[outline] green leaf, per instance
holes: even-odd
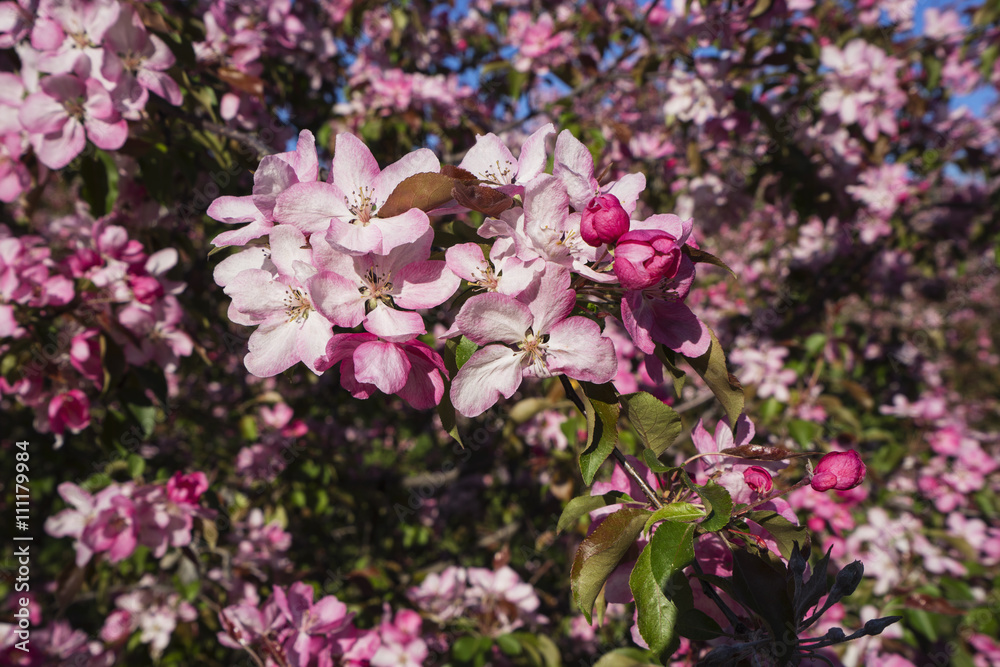
[[[661,400],[646,392],[639,392],[620,397],[621,403],[625,410],[625,414],[643,443],[658,456],[664,452],[674,441],[681,431],[682,427],[680,416],[670,407],[664,404]]]
[[[415,208],[426,212],[439,207],[452,199],[452,188],[456,180],[441,173],[424,172],[412,175],[400,182],[378,210],[378,216],[382,218],[394,217]]]
[[[571,571],[571,585],[575,603],[590,623],[594,604],[606,580],[641,533],[646,521],[651,513],[647,510],[635,508],[623,508],[607,517],[589,536],[582,541],[577,551]]]
[[[512,635],[507,634],[496,637],[496,643],[503,653],[509,656],[516,656],[523,653],[523,648],[520,642]]]
[[[460,662],[470,662],[479,649],[479,638],[472,636],[464,636],[457,639],[452,646],[452,654],[454,658]]]
[[[143,405],[129,403],[125,404],[129,412],[141,426],[144,432],[144,438],[149,438],[155,429],[157,408],[152,405]]]
[[[709,515],[699,524],[703,529],[713,532],[723,529],[730,521],[733,504],[730,494],[725,488],[712,481],[703,486],[697,486],[693,487],[705,504]]]
[[[667,523],[660,526],[642,552],[630,576],[629,585],[635,599],[638,613],[637,624],[641,635],[655,656],[663,658],[673,653],[679,641],[676,629],[678,607],[672,596],[671,579],[694,559],[693,541],[695,525]]]
[[[686,373],[676,366],[676,353],[659,343],[655,350],[655,356],[659,359],[673,379],[673,385],[676,396],[680,396],[686,379]]]
[[[592,484],[598,470],[616,446],[618,433],[617,425],[619,414],[618,398],[612,384],[598,385],[569,381],[577,399],[583,406],[587,424],[587,445],[578,458],[584,483],[588,486]]]
[[[130,477],[134,480],[138,479],[143,473],[145,466],[145,460],[141,457],[134,453],[130,453],[127,458],[127,461]]]
[[[819,436],[822,431],[822,427],[816,423],[799,419],[795,419],[790,422],[788,426],[790,436],[804,449],[812,449],[812,444]]]
[[[552,640],[545,636],[532,634],[525,632],[519,632],[510,635],[518,640],[524,650],[533,658],[533,662],[541,667],[561,667],[561,658],[559,650]]]
[[[601,657],[593,667],[653,667],[657,663],[650,662],[650,653],[641,649],[635,648],[622,648],[610,652]]]
[[[602,495],[592,496],[581,496],[571,499],[564,509],[557,523],[557,532],[562,532],[575,525],[582,516],[607,505],[625,502],[635,502],[627,494],[617,491],[613,491]]]
[[[691,366],[706,382],[715,395],[723,405],[731,425],[735,425],[744,408],[744,396],[742,387],[737,378],[728,371],[725,354],[714,332],[710,328],[711,340],[711,345],[708,351],[700,357],[687,359]]]
[[[461,369],[469,359],[479,348],[477,344],[463,335],[460,339],[455,350],[455,360],[457,368]]]
[[[643,449],[641,457],[643,461],[651,471],[659,473],[666,473],[675,471],[679,469],[677,466],[670,466],[663,464],[652,450],[648,449]]]
[[[786,559],[790,558],[795,542],[804,547],[809,544],[810,538],[808,529],[804,526],[794,524],[778,513],[770,510],[757,510],[745,514],[746,518],[758,524],[772,536],[778,545],[781,555]]]
[[[719,258],[703,250],[686,245],[682,247],[683,252],[695,263],[707,263],[724,269],[734,278],[738,278],[734,271],[724,262]]]
[[[464,444],[461,438],[460,433],[457,427],[457,413],[450,400],[450,382],[446,381],[444,391],[440,402],[436,408],[442,424],[442,428],[458,442],[464,449]]]
[[[644,532],[648,531],[653,524],[659,521],[667,520],[678,522],[684,522],[702,518],[706,515],[704,510],[690,503],[684,502],[676,502],[665,506],[655,511],[649,519],[644,527]]]

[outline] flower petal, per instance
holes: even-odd
[[[475,352],[457,374],[453,382],[450,395],[452,403],[457,411],[467,417],[476,417],[495,404],[501,394],[508,399],[522,383],[522,364],[525,354],[500,345],[489,345]]]

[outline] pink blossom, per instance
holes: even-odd
[[[101,74],[105,79],[116,84],[113,94],[117,106],[129,118],[137,120],[147,104],[149,90],[176,106],[182,102],[182,96],[178,84],[164,71],[173,66],[175,59],[167,45],[157,36],[148,34],[138,14],[127,6],[120,13],[116,22],[107,31],[104,38],[104,50]]]
[[[284,641],[284,647],[291,660],[296,664],[303,666],[309,664],[311,657],[322,651],[327,641],[340,632],[348,629],[352,616],[347,613],[346,606],[333,596],[324,597],[314,604],[312,587],[300,581],[291,585],[287,592],[277,585],[274,589],[275,601],[291,631]]]
[[[394,248],[384,255],[349,256],[335,250],[320,236],[313,241],[313,258],[321,279],[315,280],[312,290],[315,308],[337,327],[352,328],[363,322],[366,330],[387,340],[407,340],[426,332],[421,314],[413,311],[436,307],[452,296],[461,282],[447,267],[445,261],[429,260],[434,233],[428,229],[412,242]]]
[[[39,9],[43,18],[35,24],[32,34],[32,45],[43,51],[38,64],[40,71],[61,74],[80,69],[87,71],[99,67],[101,60],[100,46],[108,29],[116,22],[121,6],[116,0],[42,0]]]
[[[39,160],[51,169],[62,169],[82,151],[88,137],[97,147],[108,150],[116,150],[124,144],[128,134],[127,122],[119,116],[108,93],[97,79],[90,78],[82,79],[69,73],[47,77],[41,81],[39,91],[28,96],[21,107],[19,117],[24,128],[32,134],[31,141]]]
[[[567,270],[548,266],[536,290],[528,290],[516,299],[499,293],[488,293],[472,297],[463,306],[456,319],[456,325],[462,333],[483,347],[472,355],[454,379],[451,392],[452,403],[459,412],[470,417],[479,415],[495,403],[501,395],[509,399],[520,385],[523,377],[549,377],[559,374],[596,383],[609,382],[617,372],[617,361],[611,341],[602,337],[597,322],[581,317],[569,317],[576,303],[576,293],[569,288],[570,276]]]
[[[447,266],[455,275],[475,286],[493,292],[516,296],[524,291],[532,281],[536,280],[544,267],[544,262],[537,259],[526,262],[504,252],[511,246],[502,242],[506,239],[497,239],[490,250],[489,261],[484,255],[482,247],[475,243],[460,244],[449,247],[445,252]]]
[[[626,290],[621,302],[623,324],[638,348],[647,354],[654,354],[656,341],[685,356],[695,357],[705,353],[712,342],[708,329],[684,302],[695,276],[695,265],[685,256],[681,255],[678,268],[671,278],[663,278],[647,288]],[[644,231],[664,232],[675,240],[676,246],[682,246],[689,238],[692,225],[690,220],[684,221],[674,215],[655,215],[642,221],[633,221],[631,231],[624,237]],[[657,274],[645,274],[632,264],[636,271],[634,276],[626,271],[627,280],[635,279],[641,285],[644,274],[646,282]],[[637,260],[648,255],[640,246],[631,257]],[[663,243],[670,240],[653,234]],[[666,270],[672,270],[667,263]]]
[[[619,238],[615,250],[615,258],[614,271],[622,286],[628,290],[640,290],[652,287],[662,280],[670,280],[676,276],[680,267],[683,255],[675,237],[664,230],[647,229],[630,231]]]
[[[90,424],[90,405],[89,400],[83,392],[77,389],[73,389],[67,392],[61,393],[53,397],[49,404],[48,411],[49,425],[51,432],[60,435],[67,429],[74,433],[80,432]]]
[[[94,552],[108,551],[111,563],[117,563],[131,555],[137,544],[136,506],[130,496],[131,488],[117,488],[105,507],[100,510],[92,522],[88,523],[81,536],[81,542]]]
[[[332,282],[331,274],[319,274],[312,264],[311,250],[305,248],[305,236],[292,225],[278,225],[270,231],[271,248],[270,259],[274,267],[274,272],[263,269],[245,269],[226,285],[225,292],[234,299],[229,314],[232,321],[249,326],[260,325],[249,339],[249,352],[243,361],[250,372],[260,377],[269,377],[280,373],[301,361],[312,371],[318,374],[317,362],[325,355],[327,344],[332,336],[332,323],[315,308],[310,291],[314,286]]]
[[[547,137],[555,132],[554,126],[548,122],[528,137],[521,146],[519,157],[516,162],[511,152],[495,134],[477,135],[475,144],[465,155],[459,166],[491,185],[499,186],[499,189],[512,195],[523,191],[523,186],[544,171],[546,159],[545,142]]]
[[[866,467],[856,452],[852,450],[844,452],[831,452],[825,455],[816,466],[810,483],[813,489],[820,491],[826,491],[830,489],[845,490],[853,488],[861,484],[866,476]]]
[[[208,488],[207,476],[202,472],[195,472],[186,475],[178,470],[168,481],[166,485],[167,496],[171,502],[183,505],[196,505],[200,497]]]
[[[318,161],[314,135],[308,130],[301,130],[295,150],[264,157],[254,174],[253,194],[241,197],[223,196],[213,201],[206,212],[209,216],[226,224],[251,223],[241,228],[221,233],[212,240],[213,245],[220,247],[245,244],[249,241],[266,235],[274,224],[273,212],[278,195],[296,183],[314,183],[318,177]]]
[[[418,149],[382,170],[369,149],[353,135],[344,133],[337,136],[336,148],[328,182],[296,183],[277,196],[273,220],[295,226],[306,234],[325,233],[330,246],[348,254],[363,255],[370,253],[386,254],[394,248],[417,240],[430,227],[427,213],[415,208],[388,218],[379,217],[379,209],[402,181],[415,174],[425,172],[439,173],[440,165],[436,156],[429,149]]]
[[[436,406],[443,396],[444,388],[442,376],[447,377],[447,370],[440,356],[424,343],[417,340],[383,340],[371,333],[337,334],[331,338],[325,356],[317,365],[323,371],[339,363],[341,384],[357,398],[369,398],[377,389],[386,394],[397,394],[417,409],[426,409]]]
[[[79,373],[99,386],[103,386],[104,378],[100,348],[100,332],[94,328],[75,335],[71,343],[70,354],[70,360],[73,366]]]
[[[744,480],[749,487],[755,492],[759,494],[769,494],[773,487],[773,483],[771,473],[767,470],[759,466],[754,465],[747,468],[743,471]]]

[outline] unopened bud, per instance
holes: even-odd
[[[614,243],[624,234],[628,232],[630,227],[630,219],[628,214],[623,208],[618,198],[612,194],[602,194],[591,199],[582,214],[581,225],[581,235],[587,244],[594,247],[598,247],[604,243]]]

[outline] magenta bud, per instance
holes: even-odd
[[[767,494],[773,489],[773,483],[771,475],[767,470],[760,466],[751,466],[743,472],[745,483],[754,491],[760,494]]]
[[[856,487],[861,484],[866,475],[866,468],[857,453],[853,450],[844,452],[832,452],[825,455],[816,466],[811,482],[812,488],[818,491],[826,491],[831,489],[846,490]]]
[[[615,249],[614,271],[623,287],[630,290],[644,289],[655,285],[665,278],[674,278],[680,267],[682,256],[681,248],[671,234],[661,230],[632,230],[620,237]]]
[[[209,488],[206,475],[200,471],[186,475],[178,471],[168,481],[166,487],[168,498],[177,505],[196,505],[201,495]]]
[[[162,285],[156,278],[149,276],[141,276],[133,278],[132,283],[133,295],[136,300],[146,305],[150,305],[163,296],[164,292]]]
[[[581,235],[586,243],[591,246],[597,247],[604,243],[612,243],[618,240],[621,236],[629,231],[630,225],[630,219],[628,214],[623,208],[618,198],[611,194],[602,194],[591,199],[582,214],[581,227]]]

